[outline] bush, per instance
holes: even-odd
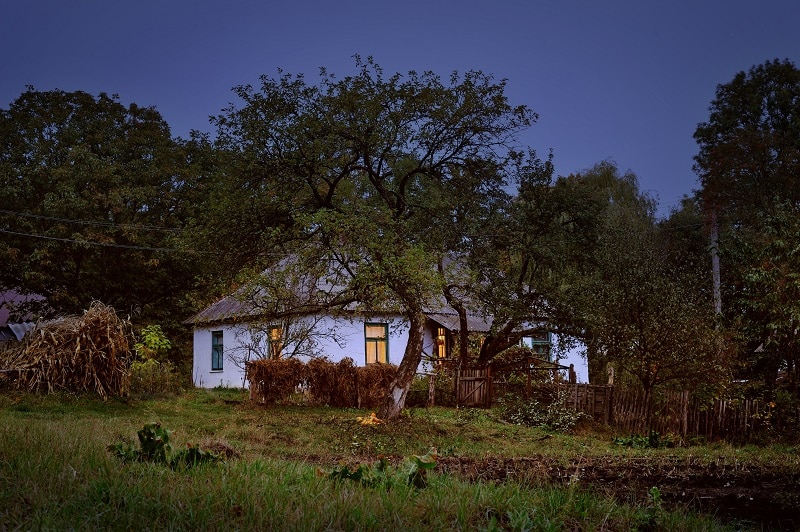
[[[213,463],[223,460],[222,456],[214,452],[201,449],[199,445],[187,444],[187,448],[172,454],[172,446],[169,442],[171,432],[165,429],[158,423],[149,423],[137,432],[139,443],[138,449],[127,443],[119,443],[107,446],[107,450],[124,463],[137,462],[149,462],[166,465],[174,469],[181,468],[187,468],[204,463]]]
[[[544,404],[536,400],[516,400],[506,403],[500,410],[501,419],[514,424],[533,427],[538,427],[559,432],[568,432],[586,415],[565,406],[566,392],[560,392],[557,400],[549,404]]]
[[[130,394],[136,396],[164,397],[179,394],[181,390],[181,379],[171,362],[160,362],[154,359],[148,359],[143,361],[136,361],[131,364],[130,371]]]
[[[336,386],[337,374],[336,369],[336,365],[326,359],[321,358],[317,359],[313,359],[306,364],[306,370],[308,390],[313,403],[321,405],[330,405],[333,392]]]
[[[386,396],[388,390],[397,373],[397,367],[389,364],[378,363],[356,368],[357,386],[357,408],[374,408],[380,406]]]
[[[250,383],[250,395],[252,400],[261,403],[269,404],[288,399],[300,384],[306,380],[306,366],[297,359],[265,359],[249,362],[246,367],[246,377]]]
[[[457,404],[454,386],[454,377],[452,372],[442,369],[437,368],[435,372],[431,375],[417,376],[412,383],[406,402],[406,406],[413,407],[428,407],[429,390],[431,377],[434,379],[434,402],[435,406],[455,407]]]
[[[352,358],[344,358],[336,364],[336,380],[330,392],[330,405],[338,407],[355,407],[358,403],[357,369]]]

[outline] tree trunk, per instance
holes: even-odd
[[[378,414],[381,419],[389,420],[397,418],[400,414],[404,406],[408,391],[412,383],[422,356],[425,316],[420,311],[409,314],[409,335],[403,359],[398,367],[397,375],[389,388],[387,396]]]

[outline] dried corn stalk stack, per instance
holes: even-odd
[[[22,344],[6,358],[5,365],[17,375],[14,384],[16,388],[49,393],[60,390],[80,392],[95,392],[104,398],[110,395],[126,395],[129,389],[130,378],[128,370],[134,355],[134,340],[132,327],[129,321],[120,319],[113,308],[95,301],[81,317],[74,316],[38,326],[27,335]]]

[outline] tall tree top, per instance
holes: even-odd
[[[698,125],[694,135],[699,147],[694,168],[701,181],[701,198],[706,208],[716,208],[733,222],[753,222],[758,212],[767,210],[779,200],[800,200],[800,187],[797,182],[800,171],[800,70],[788,59],[781,61],[776,59],[753,67],[749,71],[736,74],[731,82],[717,86],[716,96],[710,107],[709,120]]]

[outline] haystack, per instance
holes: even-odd
[[[2,365],[3,372],[15,388],[38,392],[51,393],[56,391],[95,392],[104,398],[110,395],[122,396],[128,394],[130,379],[129,368],[134,356],[134,339],[132,326],[129,321],[120,319],[113,308],[95,301],[82,316],[66,317],[56,321],[38,325],[28,333],[22,343],[6,352]]]

